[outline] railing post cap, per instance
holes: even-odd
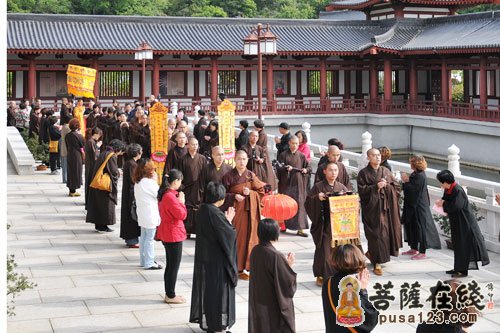
[[[174,101],[170,104],[173,106],[177,106],[178,104],[178,103]]]
[[[458,155],[460,153],[460,149],[454,144],[452,144],[448,149],[448,154],[451,155]]]
[[[370,139],[372,138],[372,134],[370,132],[366,131],[362,134],[361,138],[362,136],[362,139]]]
[[[311,128],[311,124],[307,122],[304,122],[302,125],[302,129],[309,129]]]

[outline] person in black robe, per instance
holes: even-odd
[[[212,182],[221,183],[224,176],[232,170],[232,167],[228,164],[224,162],[224,152],[221,146],[216,146],[212,148],[211,160],[203,170],[200,180],[203,192],[203,202],[205,202],[205,190],[208,183]],[[228,206],[226,201],[220,208],[222,211],[226,211]]]
[[[402,174],[404,198],[403,212],[401,219],[404,229],[405,241],[410,245],[410,250],[402,253],[404,255],[412,255],[411,260],[420,260],[426,258],[426,249],[441,249],[441,243],[435,223],[430,210],[430,199],[427,187],[427,181],[425,171],[427,164],[424,157],[418,155],[410,158],[411,169],[415,171],[409,176],[406,174]]]
[[[279,125],[279,131],[282,136],[281,138],[275,138],[275,140],[277,151],[277,156],[280,156],[281,154],[289,149],[289,142],[292,136],[289,129],[290,129],[289,125],[284,122]]]
[[[83,158],[84,139],[82,135],[79,131],[80,129],[80,122],[76,119],[72,119],[69,123],[70,133],[67,134],[65,138],[65,142],[67,150],[67,181],[66,185],[69,189],[69,196],[74,197],[80,196],[80,193],[76,192],[76,189],[80,188],[82,184]]]
[[[197,138],[193,137],[189,139],[188,148],[188,153],[183,156],[178,160],[176,168],[183,173],[183,191],[185,195],[185,203],[188,213],[185,223],[186,230],[189,239],[191,234],[196,234],[196,221],[195,217],[203,198],[203,191],[201,179],[203,170],[207,167],[207,161],[205,157],[197,152],[199,147]]]
[[[333,146],[337,146],[341,151],[344,150],[344,146],[342,142],[336,138],[332,138],[327,141],[328,147]],[[326,154],[322,156],[319,161],[318,164],[319,165],[326,163],[328,161],[328,157]],[[342,162],[343,160],[343,158],[341,154],[340,157],[339,156],[338,161]]]
[[[197,237],[195,251],[193,281],[189,322],[199,324],[202,330],[212,332],[225,330],[235,324],[235,289],[238,279],[236,247],[236,232],[231,222],[235,214],[234,208],[229,208],[225,214],[218,208],[223,204],[225,196],[225,187],[219,183],[210,182],[206,189],[206,202],[201,205],[197,213],[197,219],[204,222],[196,225],[196,231]]]
[[[436,206],[442,206],[445,213],[447,213],[449,218],[454,255],[454,269],[445,272],[455,278],[466,277],[469,269],[479,270],[477,262],[481,261],[483,266],[489,264],[489,259],[485,244],[484,239],[473,212],[470,206],[467,195],[461,186],[456,183],[453,173],[448,170],[443,170],[438,173],[437,178],[440,183],[442,188],[445,190],[442,199],[436,202]]]
[[[258,135],[257,131],[251,131],[249,137],[249,142],[241,147],[241,150],[245,151],[249,158],[248,160],[247,169],[251,171],[257,175],[257,177],[265,182],[267,177],[266,169],[265,168],[264,163],[266,159],[265,152],[261,146],[257,145]]]
[[[235,139],[235,144],[236,150],[240,150],[243,146],[247,144],[249,139],[248,125],[248,121],[246,120],[241,120],[239,123],[240,132],[238,138]]]
[[[204,134],[204,132],[208,125],[208,121],[205,117],[205,111],[200,109],[199,111],[198,109],[198,114],[200,117],[197,122],[193,129],[193,133],[194,137],[199,141],[197,142],[202,142]]]
[[[265,157],[264,166],[266,173],[266,177],[263,178],[263,181],[270,185],[273,191],[277,189],[277,180],[268,150],[268,139],[267,134],[264,129],[264,122],[260,119],[254,120],[254,128],[258,133],[258,137],[257,144],[263,149]]]
[[[164,167],[163,175],[165,175],[172,169],[177,167],[178,160],[187,153],[187,149],[186,145],[187,141],[187,138],[185,134],[181,132],[178,132],[175,138],[176,142],[176,146],[172,149],[168,151],[168,153]]]
[[[318,164],[318,168],[315,177],[314,183],[320,182],[325,179],[325,175],[323,171],[326,166],[329,162],[334,162],[338,165],[339,171],[337,181],[346,186],[348,191],[352,191],[352,186],[348,172],[344,164],[340,162],[341,152],[339,148],[334,145],[330,145],[326,154],[327,159],[325,163]]]
[[[308,194],[306,199],[305,206],[306,211],[311,221],[311,233],[315,245],[315,249],[313,265],[313,273],[316,278],[316,284],[320,287],[323,283],[324,279],[331,276],[335,273],[329,261],[334,245],[332,242],[332,235],[329,197],[338,193],[345,193],[348,189],[336,179],[339,173],[338,165],[334,162],[329,162],[323,170],[326,179],[315,184]],[[349,243],[358,246],[362,246],[359,238],[344,240],[344,243]]]
[[[39,106],[35,107],[30,115],[29,128],[29,138],[30,138],[34,137],[34,134],[39,135],[40,125],[41,110]],[[62,120],[61,123],[62,125]]]
[[[49,119],[50,117],[54,115],[54,111],[50,109],[42,109],[42,116],[40,120],[40,128],[39,143],[44,143],[48,144],[49,143],[48,132],[48,127],[50,126]]]
[[[58,174],[57,167],[57,161],[59,158],[60,154],[59,145],[59,141],[61,138],[61,133],[58,127],[56,127],[57,119],[55,116],[51,116],[50,118],[49,116],[49,121],[48,134],[49,142],[58,142],[57,146],[56,151],[50,152],[49,150],[49,161],[51,172],[51,174]]]
[[[95,177],[97,171],[105,161],[108,155],[113,154],[109,159],[104,168],[103,172],[109,174],[111,181],[111,192],[90,188],[89,196],[88,209],[86,218],[86,222],[95,224],[95,230],[98,232],[110,232],[114,231],[107,226],[116,224],[115,206],[117,205],[118,189],[118,181],[120,174],[117,163],[118,156],[123,155],[125,151],[125,145],[119,140],[116,139],[111,141],[104,151],[100,153],[98,159],[96,160],[91,179]]]
[[[298,211],[296,215],[285,222],[286,229],[297,230],[297,235],[304,237],[309,237],[303,230],[308,228],[308,222],[304,204],[307,194],[308,175],[311,171],[309,163],[304,154],[298,151],[299,140],[296,136],[292,136],[289,141],[289,148],[278,156],[278,160],[283,166],[277,168],[279,181],[278,186],[278,192],[289,196],[297,202],[298,206]]]
[[[89,187],[92,180],[91,178],[94,168],[95,162],[99,154],[99,146],[98,144],[102,138],[103,133],[101,129],[97,127],[93,127],[91,131],[91,137],[86,141],[84,149],[85,155],[85,209],[87,210],[89,191]]]
[[[132,203],[134,199],[134,186],[135,184],[132,178],[134,171],[137,166],[137,162],[142,156],[142,147],[138,144],[134,143],[127,146],[125,157],[126,159],[123,166],[123,175],[122,192],[121,207],[120,230],[120,238],[124,239],[126,245],[130,248],[139,248],[139,244],[140,228],[138,224],[138,221],[133,218],[131,213],[132,207]]]
[[[379,313],[370,302],[368,298],[367,288],[370,276],[365,264],[365,257],[360,249],[351,244],[347,244],[336,247],[332,253],[332,265],[336,273],[331,277],[325,280],[322,289],[322,295],[325,324],[327,333],[351,333],[352,331],[348,328],[337,324],[337,308],[339,305],[340,296],[339,283],[345,277],[351,275],[355,275],[359,282],[359,296],[360,300],[359,305],[364,311],[364,322],[353,328],[359,333],[365,333],[370,332],[377,326]]]
[[[292,269],[295,259],[295,253],[288,253],[287,258],[272,245],[279,239],[280,228],[276,221],[269,219],[260,220],[258,227],[259,244],[251,251],[250,266],[252,274],[249,287],[249,304],[248,333],[273,333],[277,332],[288,333],[295,333],[295,316],[293,299],[297,286],[297,275]]]
[[[398,256],[402,243],[399,200],[400,192],[400,184],[388,169],[380,165],[381,161],[381,156],[378,149],[372,148],[367,151],[367,156],[369,160],[369,165],[359,171],[357,179],[358,189],[362,212],[362,220],[364,227],[366,237],[368,241],[368,257],[374,266],[374,273],[377,275],[383,275],[382,264],[390,261],[390,256]]]

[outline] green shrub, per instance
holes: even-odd
[[[36,161],[40,161],[44,164],[49,164],[49,159],[48,144],[45,143],[39,144],[39,137],[34,133],[32,138],[28,138],[28,131],[24,130],[26,131],[21,132],[21,136],[22,136],[30,152],[32,153],[33,157]]]

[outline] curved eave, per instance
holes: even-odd
[[[487,4],[491,4],[495,2],[494,0],[453,0],[447,1],[449,0],[443,1],[421,0],[400,0],[401,2],[410,4],[427,5],[446,7],[458,5],[469,5],[474,6],[472,5]]]
[[[500,53],[500,46],[488,48],[485,47],[481,48],[461,48],[439,49],[432,49],[410,50],[406,50],[399,52],[403,56],[410,55],[414,55],[445,54],[454,54],[458,53],[463,54],[470,54],[493,53]]]
[[[373,5],[384,2],[384,0],[370,0],[362,3],[347,5],[349,4],[342,4],[340,3],[336,4],[334,3],[327,6],[325,8],[326,11],[331,11],[344,9],[355,10],[362,10]]]
[[[59,49],[8,49],[7,54],[90,54],[88,55],[97,54],[101,55],[106,54],[134,54],[134,50],[84,50]],[[161,55],[196,55],[215,56],[232,55],[243,56],[243,51],[229,50],[154,50],[154,54]],[[284,55],[297,56],[352,56],[359,55],[361,52],[353,51],[277,51],[278,56]]]

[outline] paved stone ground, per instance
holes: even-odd
[[[9,167],[8,186],[8,222],[12,227],[8,232],[8,253],[14,254],[19,265],[18,270],[37,283],[36,288],[22,293],[16,300],[16,316],[8,320],[8,332],[122,332],[202,332],[196,325],[188,324],[190,304],[178,305],[168,305],[162,302],[163,292],[163,271],[146,271],[139,267],[138,249],[127,249],[119,236],[119,224],[114,227],[115,232],[111,234],[97,234],[91,225],[84,222],[85,213],[82,198],[68,198],[66,187],[60,183],[60,176],[52,176],[47,173],[38,173],[33,176],[16,176]],[[284,252],[295,251],[297,258],[294,268],[298,275],[298,288],[295,299],[297,332],[324,332],[321,291],[315,284],[311,269],[314,245],[311,238],[302,238],[287,234],[281,236],[277,247]],[[430,286],[435,284],[437,280],[448,278],[443,272],[453,266],[453,254],[450,250],[430,251],[430,260],[414,262],[404,257],[396,258],[384,267],[386,274],[382,277],[373,277],[371,283],[392,281],[395,286],[396,301],[385,314],[399,314],[399,286],[404,282],[419,281],[423,286],[422,297],[427,298]],[[472,272],[472,278],[476,279],[482,288],[488,282],[494,282],[494,298],[496,305],[494,310],[487,310],[470,332],[500,332],[500,254],[489,253],[492,263],[484,269]],[[177,292],[189,300],[193,268],[194,240],[184,242],[184,253],[177,283]],[[231,331],[241,333],[247,332],[248,302],[248,282],[240,281],[237,290],[236,302],[237,320]],[[416,324],[398,324],[378,325],[374,332],[415,332]],[[165,253],[160,243],[156,243],[158,261],[165,263]]]

